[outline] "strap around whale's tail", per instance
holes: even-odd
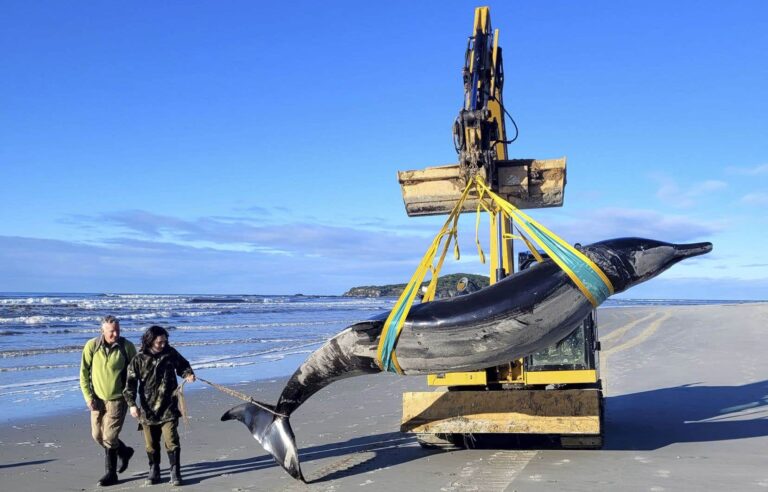
[[[221,421],[232,420],[239,420],[250,430],[252,435],[275,460],[282,467],[294,478],[305,482],[300,466],[294,435],[288,417],[277,414],[273,406],[261,403],[257,405],[250,403],[244,403],[229,410],[221,417]]]

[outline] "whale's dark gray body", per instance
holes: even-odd
[[[563,271],[551,261],[545,261],[472,294],[413,306],[397,341],[396,356],[404,375],[416,375],[440,372],[478,370],[502,364],[545,348],[567,336],[593,309],[592,305]],[[350,326],[335,336],[307,358],[287,383],[275,407],[263,405],[274,413],[249,403],[237,406],[223,415],[222,420],[237,419],[244,423],[256,438],[293,477],[303,480],[293,433],[287,418],[309,397],[332,382],[349,377],[382,371],[374,360],[387,312],[375,318]],[[648,239],[622,238],[595,243],[581,249],[610,279],[616,293],[654,277],[682,259],[706,253],[712,250],[711,243],[676,245]]]

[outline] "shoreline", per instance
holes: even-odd
[[[517,449],[513,446],[445,452],[421,449],[412,434],[399,433],[402,393],[406,391],[431,391],[423,377],[401,377],[384,373],[341,380],[314,395],[291,416],[303,470],[310,484],[298,483],[273,462],[240,422],[219,422],[221,414],[241,401],[200,383],[197,390],[186,392],[191,428],[180,425],[184,490],[221,492],[270,490],[311,491],[469,490],[510,491],[581,490],[762,490],[768,487],[768,425],[768,371],[761,346],[768,320],[768,303],[747,304],[637,307],[602,310],[598,317],[601,343],[601,370],[606,392],[605,443],[603,450]],[[88,413],[84,409],[46,418],[21,419],[0,428],[0,489],[19,492],[103,490],[94,485],[103,470],[103,453],[91,440]],[[120,438],[137,451],[129,467],[113,490],[145,490],[146,460],[134,420],[128,417]],[[275,403],[286,377],[226,385],[267,403]],[[163,480],[167,480],[167,458],[163,452],[161,468]]]
[[[201,376],[214,382],[248,394],[249,389],[260,393],[264,388],[281,381],[285,382],[308,354],[289,354],[286,358],[263,363],[251,367],[249,372],[266,369],[269,375],[248,381],[243,380],[248,374],[237,375],[227,374],[228,377],[219,378],[210,375],[222,372],[221,368],[198,369]],[[45,420],[61,418],[73,418],[87,413],[78,384],[67,390],[78,403],[74,404],[69,399],[63,407],[56,406],[58,399],[30,402],[46,407],[34,416],[26,416],[23,409],[8,406],[4,411],[0,411],[0,425],[29,424],[37,424]],[[620,318],[624,311],[634,311],[663,308],[692,309],[711,306],[716,307],[763,306],[768,308],[768,301],[737,300],[739,301],[724,301],[713,304],[679,304],[667,305],[647,304],[608,306],[602,305],[598,310],[598,329],[600,338],[606,335],[604,323],[613,319],[618,312]],[[222,394],[213,388],[201,382],[185,386],[185,395],[194,395],[200,391],[211,390],[215,393]],[[609,324],[608,329],[613,329]]]
[[[89,419],[89,411],[86,407],[78,386],[77,391],[78,400],[82,403],[81,408],[64,408],[58,409],[54,408],[46,409],[47,413],[31,416],[17,415],[15,420],[11,419],[0,419],[1,425],[32,426],[37,426],[61,420],[69,422],[73,419],[84,418]],[[265,378],[251,382],[231,383],[224,386],[248,394],[259,393],[274,385],[284,384],[289,376],[282,376],[273,378]],[[223,396],[227,395],[201,382],[185,384],[184,395],[187,400],[187,406],[192,399],[200,398],[199,392],[209,391]],[[127,416],[125,421],[127,425],[131,417]],[[228,397],[236,401],[233,397]]]
[[[85,411],[85,406],[79,385],[79,376],[67,381],[71,384],[64,389],[57,389],[53,396],[43,397],[36,400],[27,396],[25,400],[15,400],[3,405],[0,409],[0,425],[8,425],[20,418],[26,418],[24,412],[33,412],[31,419],[40,418],[51,418],[70,413],[78,413],[81,408]],[[249,384],[259,381],[266,381],[290,376],[306,357],[308,353],[288,353],[283,358],[255,364],[248,366],[242,372],[235,372],[230,368],[206,367],[200,368],[198,364],[193,364],[193,368],[203,377],[213,382],[227,386]],[[193,393],[205,386],[203,383],[194,383],[185,387],[185,391]],[[253,375],[263,375],[250,381],[243,381]],[[37,391],[46,392],[46,388]],[[61,379],[56,381],[61,384]]]
[[[11,383],[2,389],[7,393],[1,396],[0,415],[0,425],[9,425],[21,418],[27,420],[28,413],[40,418],[50,418],[70,412],[77,413],[83,405],[78,384],[75,376],[66,383],[70,386],[60,386],[51,391],[47,386],[41,385],[31,394],[23,382],[19,384],[18,397],[14,397],[16,383]],[[205,367],[193,362],[193,367],[205,378],[223,385],[239,385],[246,381],[252,382],[287,377],[300,365],[308,354],[324,342],[319,341],[307,352],[287,353],[280,359],[261,361],[248,366],[235,369],[228,367]],[[651,309],[664,309],[669,307],[732,306],[755,306],[768,305],[768,301],[739,300],[735,301],[699,301],[688,300],[681,304],[668,304],[676,301],[667,299],[666,304],[661,304],[656,300],[639,300],[635,299],[631,305],[602,305],[598,310],[598,320],[605,318],[607,313],[615,311]],[[188,386],[190,393],[199,390],[199,385]],[[62,380],[58,378],[51,384],[62,384]]]

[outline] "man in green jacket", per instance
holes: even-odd
[[[105,448],[105,475],[99,479],[98,484],[102,486],[114,485],[118,480],[117,473],[122,473],[127,467],[134,450],[118,439],[127,411],[127,405],[122,393],[125,386],[128,365],[137,352],[134,344],[120,336],[120,327],[118,319],[110,315],[103,318],[101,324],[101,335],[88,341],[83,348],[80,371],[80,387],[87,406],[91,411],[91,424],[92,436],[96,443]],[[119,457],[120,467],[116,468]]]

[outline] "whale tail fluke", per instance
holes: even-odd
[[[237,420],[243,423],[251,432],[253,436],[276,461],[280,465],[294,478],[305,482],[300,466],[294,435],[288,417],[279,416],[254,404],[245,403],[232,408],[222,415],[221,421]],[[274,410],[273,405],[261,404],[266,408]]]

